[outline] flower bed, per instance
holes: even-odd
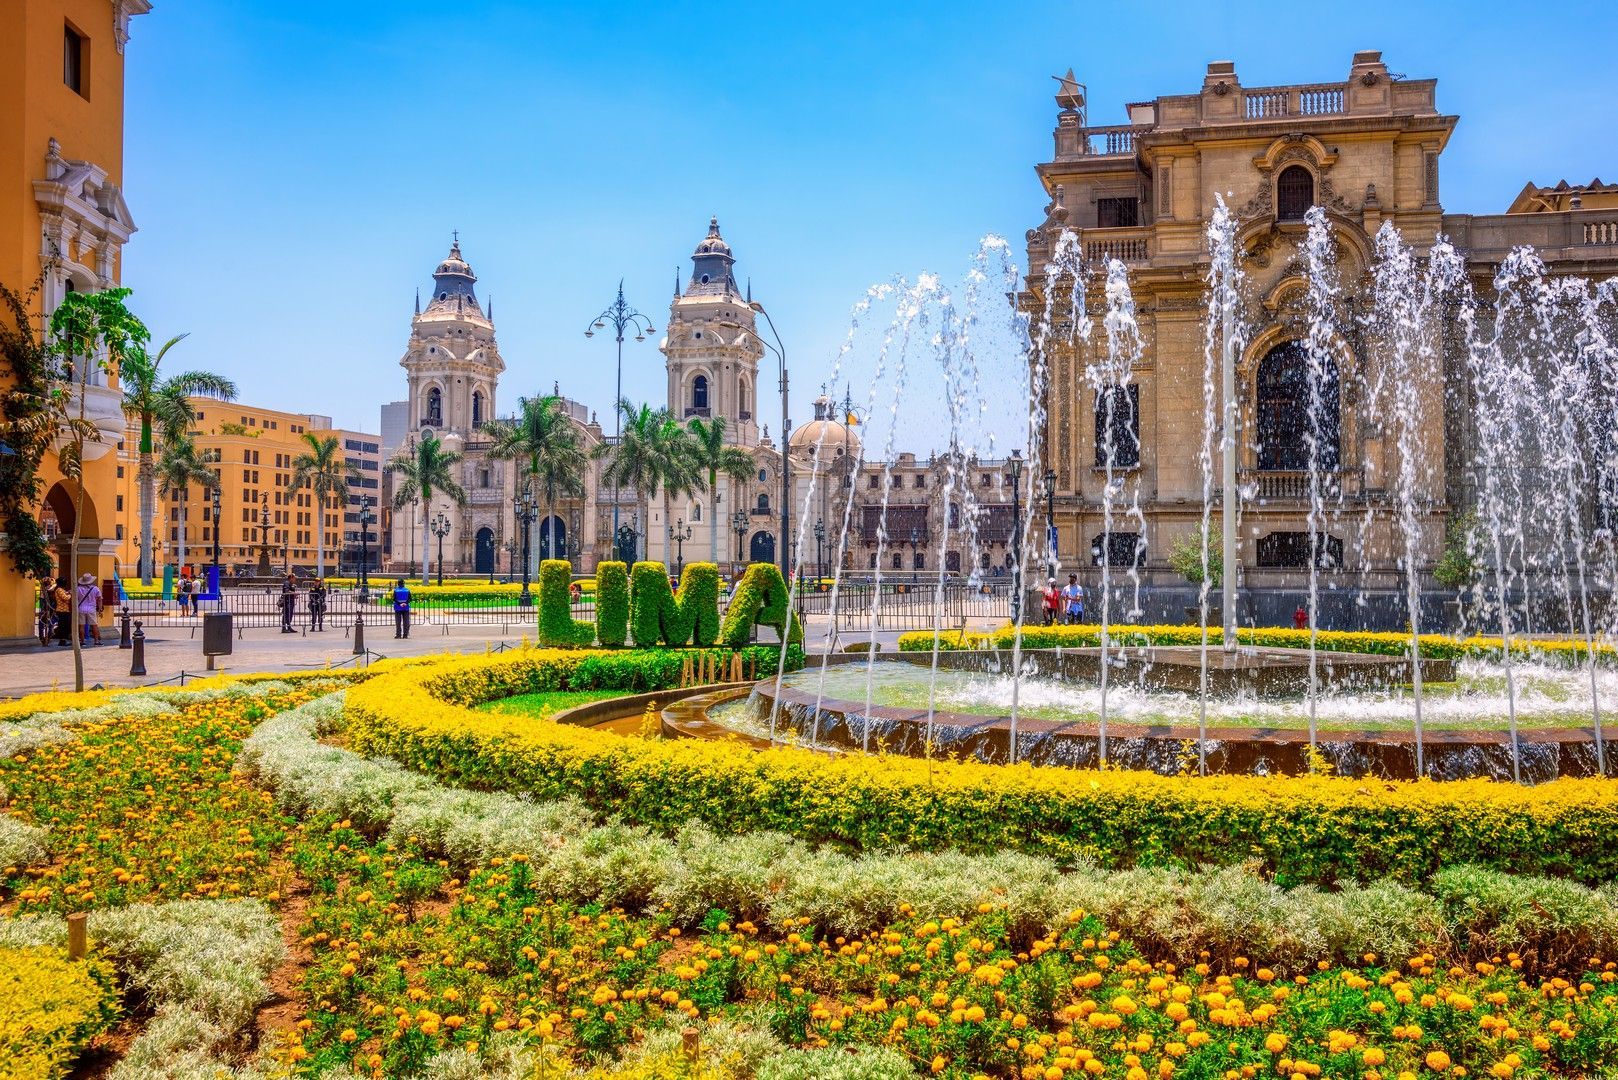
[[[111,1025],[119,1009],[111,966],[97,960],[70,960],[64,950],[43,947],[0,948],[0,1080],[49,1080],[63,1075],[91,1040]]]
[[[513,717],[464,708],[500,694],[621,684],[597,681],[619,654],[537,650],[518,661],[496,659],[419,666],[373,679],[349,692],[349,735],[357,747],[470,787],[525,791],[544,798],[575,796],[643,824],[670,829],[694,818],[724,830],[770,829],[867,850],[902,845],[924,849],[1019,850],[1111,866],[1225,864],[1255,859],[1285,882],[1389,877],[1418,882],[1443,866],[1467,863],[1602,883],[1618,874],[1618,784],[1610,780],[1562,780],[1532,788],[1469,780],[1443,784],[1360,781],[1328,777],[1168,777],[1136,772],[1094,772],[847,755],[829,758],[799,749],[759,753],[730,744],[704,741],[636,742],[584,730],[531,725]]]
[[[1320,650],[1396,656],[1408,656],[1411,635],[1391,632],[1319,631],[1315,637]],[[1202,640],[1202,627],[1195,625],[1119,625],[1110,626],[1109,639],[1116,647],[1136,647],[1152,645],[1199,646]],[[1020,632],[1023,649],[1100,647],[1102,630],[1098,623],[1054,626],[1025,625]],[[1424,659],[1495,658],[1503,654],[1502,638],[1474,636],[1463,639],[1437,634],[1424,634],[1418,639]],[[1005,626],[989,633],[940,632],[936,637],[939,650],[1011,649],[1016,635],[1014,627]],[[1576,640],[1513,640],[1512,655],[1583,663],[1587,655],[1586,643]],[[1238,628],[1238,642],[1247,645],[1307,650],[1310,644],[1310,631],[1287,628]],[[932,651],[935,635],[931,630],[903,633],[899,639],[900,651]],[[1618,651],[1608,644],[1596,645],[1597,660],[1606,664],[1618,657]],[[1210,645],[1222,645],[1223,629],[1212,625],[1207,630]]]

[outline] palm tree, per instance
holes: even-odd
[[[186,535],[189,487],[194,483],[210,491],[217,483],[216,476],[199,455],[194,441],[185,435],[165,440],[162,454],[155,467],[159,495],[164,497],[177,490],[180,494],[180,515],[176,553],[176,564],[183,569],[186,558]],[[216,530],[220,523],[214,522],[213,526]]]
[[[753,475],[755,464],[751,455],[740,448],[725,444],[726,422],[725,417],[714,417],[710,422],[698,417],[688,420],[692,451],[699,467],[706,470],[706,490],[713,495],[710,516],[711,562],[719,562],[719,536],[723,523],[719,513],[718,477],[722,474],[736,482],[745,482]]]
[[[623,432],[616,443],[602,445],[596,452],[608,461],[601,474],[604,483],[632,487],[650,499],[656,497],[661,489],[664,495],[666,516],[668,498],[700,490],[702,485],[701,467],[692,448],[690,431],[678,422],[667,408],[654,408],[645,404],[636,406],[623,399],[618,405],[624,416]]]
[[[485,426],[485,431],[493,441],[489,456],[496,459],[518,461],[526,482],[537,482],[543,492],[546,517],[550,517],[555,501],[562,496],[578,497],[584,495],[584,476],[589,463],[589,455],[581,442],[579,428],[563,410],[561,398],[554,394],[536,398],[520,397],[518,414],[514,419],[493,421]],[[552,530],[550,558],[566,557],[555,549],[556,532]]]
[[[235,384],[225,377],[205,371],[185,372],[164,379],[159,366],[169,350],[187,335],[182,334],[165,341],[154,357],[143,343],[137,343],[125,355],[119,368],[119,380],[123,395],[123,410],[128,417],[140,425],[139,461],[137,473],[141,542],[139,574],[143,583],[150,584],[153,576],[153,522],[155,514],[154,428],[160,429],[165,439],[184,434],[195,417],[187,398],[193,394],[233,401],[237,392]]]
[[[348,497],[348,484],[359,480],[354,468],[343,455],[337,437],[305,431],[301,437],[310,449],[298,455],[292,462],[292,476],[288,491],[289,498],[305,487],[313,493],[316,512],[317,577],[324,578],[324,537],[325,513],[329,499],[336,499],[339,508],[345,505]]]
[[[434,496],[445,496],[458,506],[465,506],[467,499],[465,491],[454,478],[454,466],[463,459],[460,453],[444,450],[443,441],[431,434],[401,449],[386,469],[398,476],[393,502],[394,509],[398,510],[419,503],[421,507],[423,545],[422,585],[430,585],[429,517]]]

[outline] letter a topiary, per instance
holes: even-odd
[[[588,646],[594,642],[596,631],[594,623],[574,620],[571,614],[571,564],[565,560],[546,560],[541,563],[539,576],[540,592],[540,610],[536,637],[539,643],[550,646],[571,647]]]
[[[804,639],[801,624],[791,611],[790,596],[786,584],[777,567],[768,563],[755,563],[750,565],[736,588],[720,632],[720,644],[734,648],[746,647],[755,624],[774,627],[785,641],[800,642]]]
[[[600,645],[610,647],[622,647],[627,639],[630,610],[630,598],[628,566],[620,560],[599,563],[596,570],[596,634]]]
[[[643,648],[662,642],[672,646],[682,646],[693,642],[702,647],[713,645],[719,629],[718,602],[718,568],[712,563],[692,563],[684,568],[678,595],[670,589],[666,568],[661,562],[639,562],[632,570],[631,623],[635,644]]]

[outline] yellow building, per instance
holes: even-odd
[[[0,7],[0,283],[28,297],[39,331],[67,292],[103,289],[118,285],[122,247],[136,229],[122,194],[124,62],[130,18],[150,10],[149,0],[6,0]],[[103,580],[111,576],[114,558],[115,446],[124,429],[115,374],[94,373],[84,394],[86,413],[101,428],[103,438],[87,447],[78,557],[82,570]],[[39,512],[60,566],[66,566],[76,511],[78,486],[61,478],[54,453],[47,453],[40,472],[44,502]],[[34,583],[20,574],[10,560],[0,556],[0,641],[31,633]],[[10,385],[12,372],[0,364],[0,386]]]
[[[190,400],[195,416],[192,433],[199,455],[219,477],[219,561],[226,575],[259,570],[261,551],[276,574],[289,566],[313,572],[317,559],[314,497],[307,489],[288,495],[295,458],[309,450],[305,433],[336,437],[357,478],[350,486],[349,506],[328,505],[324,515],[326,573],[332,574],[360,554],[358,519],[366,496],[374,513],[380,491],[380,436],[333,428],[330,417],[278,411],[196,396]],[[159,496],[154,535],[158,547],[156,565],[178,565],[181,559],[199,574],[212,561],[215,538],[211,494],[199,486]],[[128,581],[138,573],[139,539],[137,467],[138,425],[130,425],[119,447],[116,539],[120,569]],[[377,531],[371,528],[372,562],[375,566]]]

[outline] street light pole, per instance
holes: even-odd
[[[1054,578],[1059,568],[1058,538],[1054,521],[1054,492],[1057,478],[1054,470],[1047,470],[1044,478],[1047,508],[1047,554],[1048,576]]]
[[[668,536],[677,544],[677,576],[683,574],[683,543],[692,537],[692,528],[684,522],[682,518],[678,518],[676,524],[668,527]]]
[[[632,327],[636,330],[635,341],[645,341],[645,336],[656,332],[650,319],[627,304],[621,279],[615,301],[591,321],[585,332],[587,338],[594,336],[594,331],[612,325],[615,331],[617,358],[617,377],[615,398],[613,407],[616,420],[615,442],[621,442],[622,422],[622,356],[625,329]],[[617,539],[619,531],[619,487],[615,480],[613,506],[613,537]]]
[[[369,528],[374,520],[368,495],[362,495],[361,509],[358,522],[361,526],[361,544],[362,550],[360,563],[359,582],[360,600],[362,604],[368,603],[368,556]]]
[[[451,530],[452,526],[450,520],[440,511],[431,522],[429,528],[437,540],[437,553],[436,582],[441,587],[443,583],[443,543],[445,538]]]
[[[731,520],[732,527],[737,536],[737,550],[736,561],[739,565],[744,560],[743,543],[748,522],[746,512],[738,508],[733,513]]]
[[[217,480],[211,490],[212,547],[213,584],[217,587],[220,574],[221,543],[220,534],[221,490]]]
[[[528,487],[524,486],[513,497],[514,514],[522,526],[522,588],[519,598],[519,607],[532,607],[532,599],[530,587],[531,527],[537,511],[537,505],[533,499]]]
[[[1011,608],[1011,620],[1015,625],[1021,622],[1022,591],[1021,574],[1020,478],[1022,473],[1023,461],[1020,450],[1012,449],[1007,464],[1007,469],[1011,480],[1013,500],[1013,527],[1012,532],[1013,554],[1013,590]]]
[[[823,579],[826,575],[826,569],[824,563],[824,544],[826,532],[823,518],[817,518],[813,530],[817,546],[817,576]]]
[[[783,578],[790,581],[791,569],[791,553],[789,549],[790,507],[790,439],[791,427],[788,408],[789,398],[789,376],[784,346],[769,314],[760,302],[752,301],[749,305],[754,312],[763,315],[776,341],[775,351],[779,361],[779,385],[782,409],[780,438],[781,456],[781,504],[780,521],[781,545],[780,560]],[[769,345],[761,338],[757,338],[760,342]]]

